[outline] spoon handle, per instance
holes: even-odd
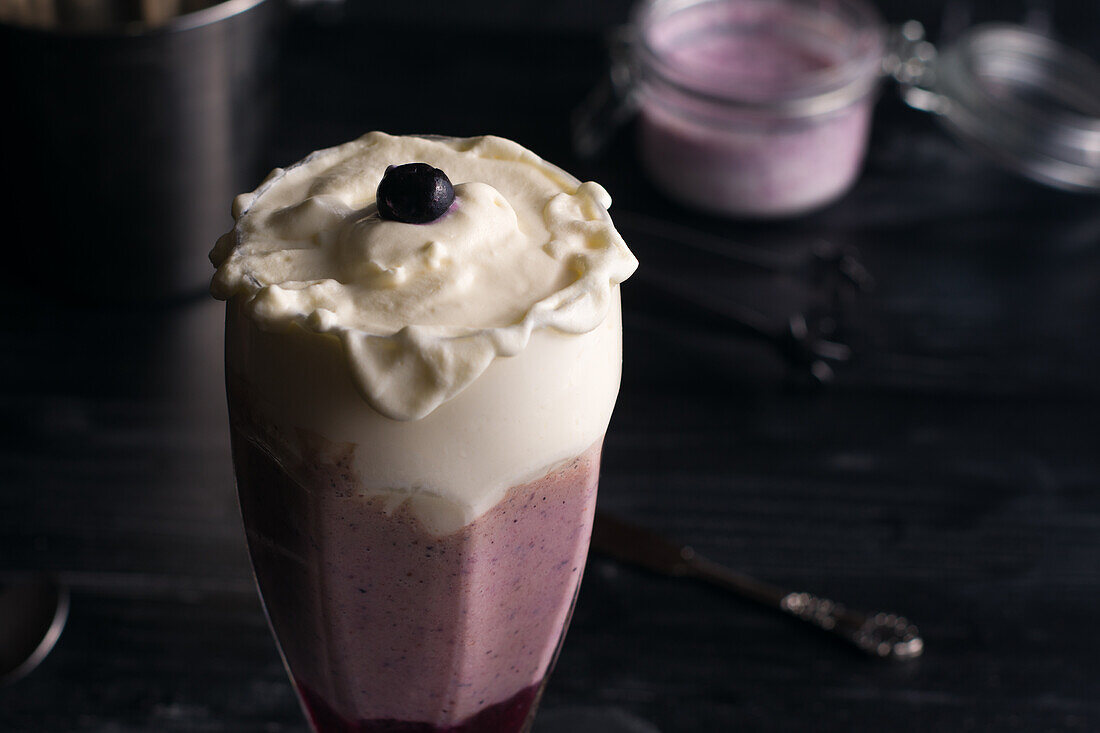
[[[695,554],[691,547],[681,547],[686,571],[682,574],[726,589],[764,605],[781,611],[844,639],[871,656],[903,660],[918,657],[923,651],[923,640],[916,626],[900,615],[882,612],[866,613],[851,609],[837,602],[805,592],[785,590],[734,571]]]
[[[678,545],[653,532],[598,511],[593,528],[592,543],[593,548],[620,560],[663,574],[681,577],[690,577],[731,591],[740,596],[785,613],[844,639],[869,655],[902,660],[916,658],[923,652],[923,641],[916,626],[903,617],[886,613],[864,613],[849,609],[839,603],[804,592],[788,591],[738,572],[698,555],[690,546]]]

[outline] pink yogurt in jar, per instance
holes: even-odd
[[[883,51],[883,29],[876,12],[860,0],[652,0],[638,8],[634,25],[633,68],[639,112],[639,148],[642,162],[655,184],[671,197],[693,207],[724,215],[755,217],[779,217],[799,214],[827,204],[845,192],[857,177],[864,155]]]

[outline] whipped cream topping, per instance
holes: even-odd
[[[618,295],[616,286],[638,266],[607,214],[610,197],[597,183],[581,183],[514,142],[491,136],[464,139],[391,136],[374,131],[357,140],[313,154],[291,168],[274,170],[256,191],[237,197],[233,210],[237,226],[219,240],[210,256],[217,269],[211,289],[215,297],[237,301],[245,315],[264,331],[281,332],[294,327],[338,338],[358,394],[378,413],[397,420],[420,420],[467,388],[499,357],[519,355],[539,329],[585,335],[604,322]],[[422,161],[445,171],[455,186],[455,202],[447,213],[429,224],[407,224],[379,218],[374,194],[387,166]]]

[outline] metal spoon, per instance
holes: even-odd
[[[726,589],[770,608],[779,610],[840,637],[872,656],[902,660],[912,659],[922,655],[924,645],[917,627],[900,615],[884,613],[863,613],[849,609],[839,603],[804,592],[791,592],[734,571],[699,555],[689,546],[681,546],[653,532],[597,511],[592,536],[592,548],[616,559],[667,575],[694,578]]]
[[[69,590],[47,575],[39,574],[0,584],[0,686],[13,683],[33,671],[52,650],[61,634],[67,620],[70,602]]]

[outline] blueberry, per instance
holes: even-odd
[[[420,224],[432,222],[442,216],[452,204],[455,196],[453,186],[444,172],[425,163],[410,163],[388,167],[378,187],[376,195],[380,218],[406,223]]]

